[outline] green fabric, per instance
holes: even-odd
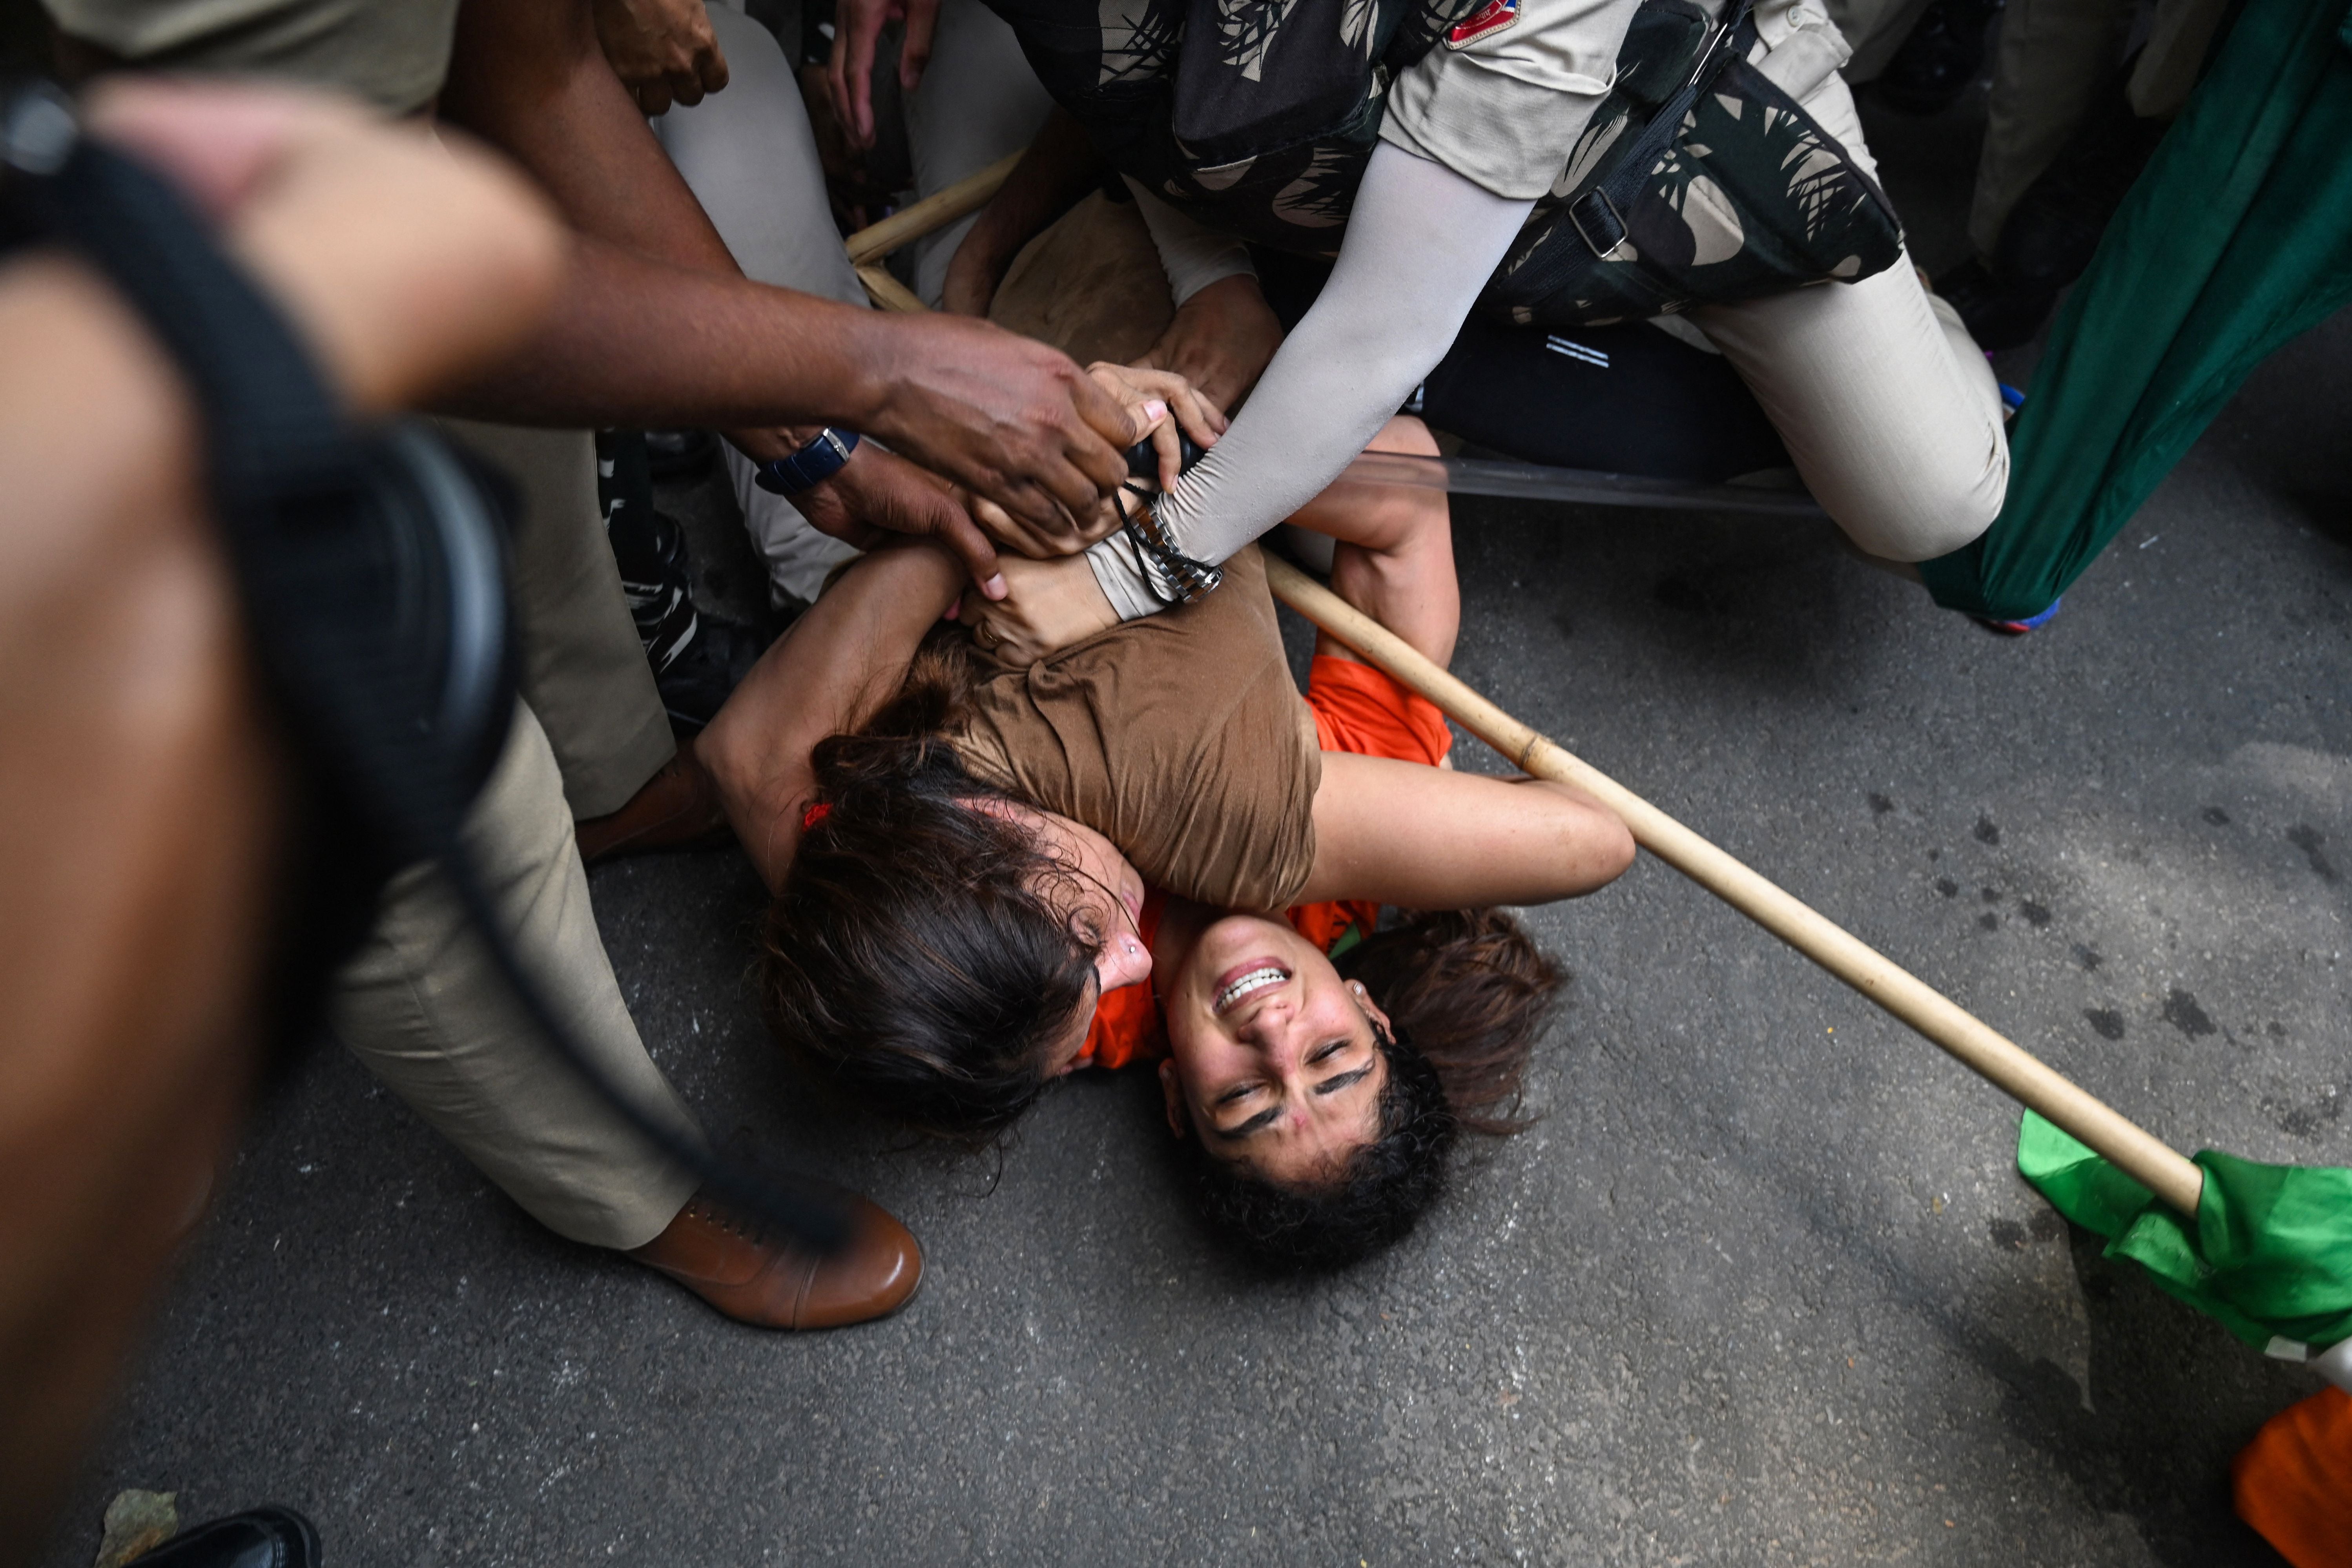
[[[2206,1174],[2195,1224],[2155,1201],[2149,1191],[2036,1113],[2027,1111],[2021,1128],[2017,1163],[2021,1174],[2069,1220],[2110,1239],[2105,1256],[2129,1258],[2144,1266],[2164,1289],[2211,1316],[2249,1344],[2266,1349],[2274,1337],[2320,1349],[2352,1336],[2352,1169],[2267,1165],[2208,1150],[2194,1157]]]
[[[2352,298],[2352,61],[2340,30],[2352,26],[2344,0],[2249,0],[2208,73],[2133,189],[2059,316],[2012,437],[2012,473],[2003,510],[1983,537],[1958,552],[1921,563],[1922,575],[1939,605],[1983,616],[2016,619],[2046,609],[2105,547],[2264,356]]]

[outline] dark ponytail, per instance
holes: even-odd
[[[1506,910],[1488,908],[1417,913],[1396,928],[1376,933],[1334,962],[1344,977],[1360,980],[1402,1037],[1430,1062],[1461,1128],[1476,1132],[1502,1136],[1523,1131],[1533,1119],[1517,1114],[1527,1062],[1549,1022],[1552,1004],[1565,976]]]
[[[814,750],[817,800],[829,809],[805,832],[792,867],[764,921],[755,976],[768,1022],[782,1047],[824,1079],[883,1116],[928,1132],[975,1140],[1003,1131],[1035,1100],[1051,1079],[1048,1057],[1092,994],[1100,935],[1072,927],[1070,873],[1042,852],[1023,823],[974,803],[1008,797],[966,774],[945,739],[961,721],[971,676],[958,642],[934,636],[919,654],[898,694],[858,734],[831,736]]]

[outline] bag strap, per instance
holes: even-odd
[[[1686,115],[1736,47],[1742,53],[1752,47],[1756,32],[1752,16],[1753,0],[1739,0],[1701,47],[1685,84],[1654,113],[1635,142],[1617,158],[1609,174],[1568,205],[1568,216],[1596,258],[1604,258],[1624,241],[1627,232],[1622,214],[1635,203],[1656,162],[1676,136]]]

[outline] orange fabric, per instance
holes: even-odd
[[[2332,1386],[2291,1406],[2268,1421],[2232,1465],[2236,1511],[2296,1568],[2352,1568],[2352,1395]]]
[[[1442,710],[1370,665],[1329,656],[1318,656],[1312,660],[1307,702],[1314,714],[1320,750],[1439,765],[1451,748],[1451,732]]]
[[[1370,666],[1327,656],[1313,659],[1306,700],[1314,717],[1320,749],[1437,765],[1450,750],[1451,733],[1442,710]],[[1096,1067],[1114,1069],[1162,1058],[1168,1053],[1164,1027],[1150,985],[1139,984],[1107,993],[1099,999],[1086,1047]],[[1294,928],[1327,952],[1354,926],[1368,933],[1378,924],[1378,903],[1335,901],[1291,907],[1285,915]],[[1167,896],[1154,888],[1147,895],[1139,931],[1147,947],[1153,942]]]
[[[1095,1067],[1116,1070],[1143,1060],[1156,1060],[1167,1054],[1164,1028],[1152,987],[1148,982],[1121,987],[1100,995],[1082,1055],[1091,1054]],[[1137,927],[1147,950],[1155,939],[1168,897],[1159,889],[1148,889]]]
[[[1321,750],[1438,765],[1449,752],[1452,739],[1444,714],[1436,706],[1370,665],[1329,656],[1318,656],[1312,661],[1307,701],[1315,720]],[[1379,904],[1354,900],[1296,906],[1286,913],[1292,926],[1328,952],[1353,925],[1369,934],[1378,924]]]

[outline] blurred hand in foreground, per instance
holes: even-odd
[[[196,405],[131,309],[68,252],[34,247],[0,262],[0,493],[7,497],[12,570],[0,580],[0,722],[34,742],[0,751],[0,1081],[10,1086],[0,1142],[0,1564],[37,1551],[58,1495],[81,1455],[173,1248],[205,1209],[253,1079],[264,959],[283,873],[290,791],[247,659],[235,595],[207,515]],[[562,253],[536,197],[492,161],[320,98],[252,89],[123,82],[92,95],[89,127],[174,180],[222,226],[224,240],[283,305],[354,405],[379,412],[431,393],[508,348],[551,294]]]

